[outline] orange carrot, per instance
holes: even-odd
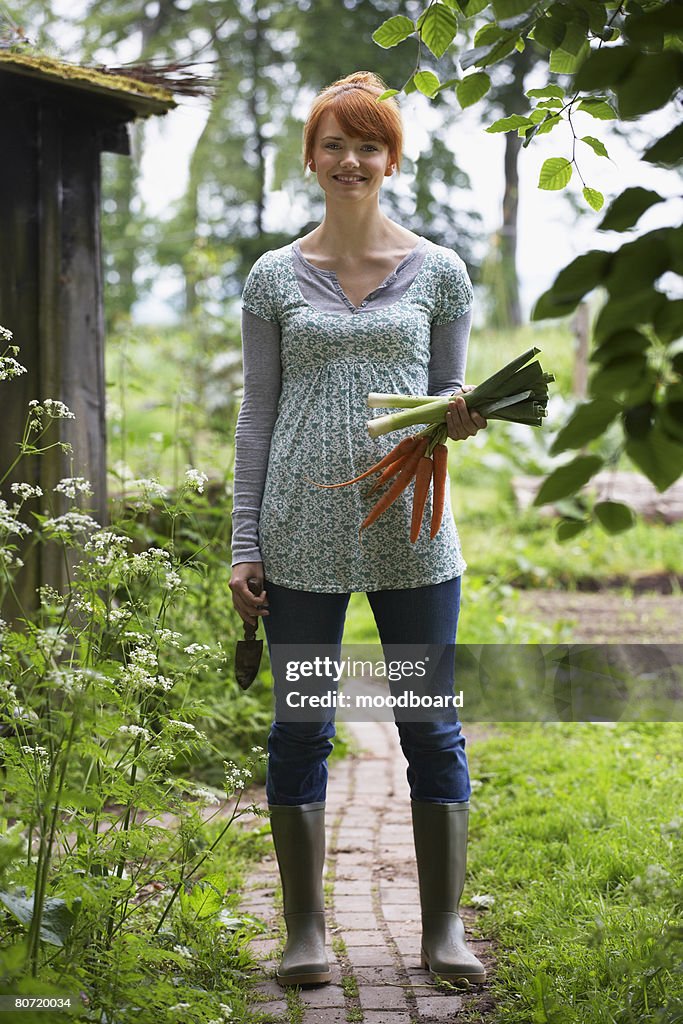
[[[387,491],[373,507],[361,525],[359,533],[365,528],[373,523],[400,495],[406,488],[415,474],[419,460],[423,456],[429,442],[427,437],[420,437],[413,452],[407,459],[396,479]]]
[[[404,455],[386,467],[372,486],[368,492],[368,496],[374,493],[378,490],[390,479],[398,473],[410,455]]]
[[[418,538],[422,524],[422,519],[432,477],[433,462],[431,457],[423,455],[418,462],[415,477],[410,537],[410,542],[415,543]]]
[[[446,444],[437,444],[433,450],[433,500],[430,530],[430,540],[434,539],[440,528],[444,509],[447,474],[448,450]]]
[[[422,440],[416,435],[411,435],[400,442],[385,456],[377,463],[361,474],[351,479],[339,483],[329,484],[324,484],[316,482],[304,475],[304,479],[308,482],[322,488],[333,488],[347,486],[364,479],[369,476],[382,470],[403,456],[413,451],[418,440]]]

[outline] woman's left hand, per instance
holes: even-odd
[[[479,430],[487,427],[487,420],[476,411],[470,412],[464,399],[459,395],[449,404],[446,417],[446,422],[449,438],[453,440],[463,440],[476,434]],[[474,385],[464,385],[460,391],[464,394],[474,389]]]

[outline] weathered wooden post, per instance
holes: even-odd
[[[95,492],[89,503],[102,524],[107,518],[103,298],[100,241],[100,154],[105,151],[130,154],[126,124],[138,117],[164,113],[176,105],[169,91],[129,78],[37,57],[0,52],[0,115],[5,143],[0,158],[0,324],[12,331],[28,373],[7,385],[7,404],[0,411],[0,467],[6,468],[15,457],[30,399],[56,398],[69,406],[76,419],[56,420],[49,440],[69,442],[74,454],[66,454],[57,446],[40,458],[25,460],[0,495],[9,501],[11,480],[27,480],[48,493],[63,476],[82,476],[90,480]],[[48,548],[33,548],[17,580],[18,605],[2,609],[8,619],[37,606],[36,588],[47,583],[59,589],[65,572],[59,556]]]

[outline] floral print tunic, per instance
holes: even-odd
[[[421,239],[427,251],[415,279],[396,302],[382,308],[354,308],[347,299],[348,313],[322,312],[305,299],[295,273],[293,243],[266,253],[252,267],[242,296],[244,308],[264,320],[277,321],[280,327],[281,388],[271,441],[258,532],[266,580],[289,588],[330,593],[418,587],[459,576],[466,568],[452,514],[448,484],[442,526],[430,542],[431,488],[419,537],[414,545],[409,540],[413,484],[359,537],[359,528],[379,495],[367,496],[375,476],[344,488],[322,490],[306,479],[329,484],[355,477],[383,457],[398,441],[422,428],[412,426],[372,440],[365,421],[390,410],[367,408],[369,391],[428,394],[431,325],[450,323],[471,308],[473,293],[463,260],[452,250]]]

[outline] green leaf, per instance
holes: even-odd
[[[627,189],[613,200],[598,227],[599,230],[608,231],[624,231],[634,226],[643,213],[652,206],[665,200],[655,191],[637,186]]]
[[[530,118],[519,114],[513,114],[496,121],[485,129],[489,133],[506,132],[520,128],[522,126],[528,126],[533,123]]]
[[[467,18],[471,18],[485,9],[489,4],[490,0],[460,0],[460,6]]]
[[[644,354],[650,347],[650,340],[639,331],[631,329],[617,332],[607,338],[591,353],[590,360],[604,365],[613,360],[631,354]]]
[[[607,88],[614,89],[618,82],[625,76],[638,54],[637,49],[627,46],[600,47],[591,52],[577,73],[574,87],[579,91],[590,91]]]
[[[613,106],[606,99],[593,98],[589,98],[581,101],[578,106],[578,110],[583,111],[595,118],[601,120],[611,120],[616,119],[616,112]]]
[[[442,3],[434,3],[428,9],[420,27],[421,39],[437,59],[442,56],[452,42],[457,32],[457,19],[453,12]]]
[[[580,448],[590,441],[600,436],[617,417],[622,408],[619,402],[608,399],[604,400],[600,399],[581,404],[572,414],[553,442],[550,451],[553,456],[566,450]]]
[[[683,55],[668,49],[660,54],[639,54],[630,66],[627,75],[617,82],[615,89],[617,94],[619,111],[622,118],[630,119],[662,107],[678,89],[683,77]]]
[[[666,353],[667,357],[670,361],[675,372],[683,376],[683,337],[669,346]]]
[[[439,91],[440,85],[438,77],[432,71],[420,71],[414,74],[414,82],[417,89],[426,96],[432,98]]]
[[[567,315],[573,311],[578,301],[576,300],[557,297],[551,288],[541,295],[534,305],[531,315],[532,321],[563,317]]]
[[[456,92],[457,98],[462,108],[464,109],[472,105],[482,98],[489,90],[491,83],[489,75],[486,72],[480,71],[471,74],[462,79],[456,87]]]
[[[635,354],[616,359],[597,369],[590,378],[589,385],[589,391],[591,395],[609,397],[628,390],[642,381],[647,368],[647,358],[643,355]]]
[[[548,158],[544,162],[541,168],[538,187],[545,190],[558,190],[564,188],[570,181],[572,174],[572,163],[565,158]]]
[[[659,491],[663,491],[676,482],[683,472],[683,444],[667,437],[662,431],[657,423],[644,440],[629,439],[626,444],[626,454]]]
[[[526,12],[535,5],[527,0],[493,0],[493,7],[497,21],[507,18],[510,18]]]
[[[551,131],[557,124],[561,123],[565,119],[560,115],[556,114],[552,114],[546,117],[537,127],[537,135],[545,134]]]
[[[610,501],[602,501],[595,504],[592,513],[608,534],[617,534],[629,529],[635,524],[635,516],[632,508],[622,502]]]
[[[642,159],[648,162],[670,167],[676,165],[683,157],[683,122],[646,149],[643,154]]]
[[[574,537],[585,530],[589,523],[588,519],[581,520],[569,519],[563,519],[557,524],[555,532],[557,541],[562,543]]]
[[[78,896],[73,902],[74,909],[70,909],[65,900],[57,897],[47,897],[43,903],[40,932],[40,938],[44,941],[59,947],[63,946],[68,936],[73,924],[81,902]],[[24,926],[30,927],[33,918],[34,902],[35,893],[26,898],[24,887],[16,892],[0,892],[0,901]]]
[[[585,136],[580,139],[592,148],[597,155],[609,158],[609,154],[601,140],[591,136]]]
[[[562,44],[568,26],[561,19],[550,16],[543,16],[536,23],[531,34],[536,42],[544,48],[553,51]]]
[[[615,251],[609,272],[604,282],[611,296],[619,298],[649,285],[653,286],[658,277],[671,268],[672,261],[664,228],[649,232],[622,245]]]
[[[544,480],[533,502],[535,506],[546,504],[568,496],[577,492],[603,466],[603,459],[596,455],[580,455],[567,464],[559,467]]]
[[[488,45],[476,47],[467,51],[460,57],[459,62],[463,71],[472,66],[487,66],[503,59],[514,49],[516,38],[515,33],[509,33],[498,41]]]
[[[547,97],[563,99],[565,94],[563,88],[554,84],[549,84],[544,87],[532,89],[526,92],[526,96],[530,98],[543,98]]]
[[[604,197],[602,193],[597,190],[585,186],[583,189],[583,195],[587,202],[595,211],[599,211],[602,207],[604,203]]]
[[[386,90],[378,97],[378,101],[383,101],[394,96],[399,94],[399,90],[391,88]]]
[[[551,98],[541,100],[536,104],[536,109],[562,109],[564,105],[563,101],[559,99]]]
[[[665,344],[675,341],[683,336],[683,299],[668,299],[658,312],[655,318],[653,326],[657,335]]]
[[[653,416],[655,408],[653,401],[649,400],[627,409],[623,415],[623,422],[624,430],[627,436],[636,440],[644,438],[648,435],[654,424],[654,420]]]
[[[562,42],[559,47],[551,51],[549,65],[549,70],[554,73],[563,74],[573,74],[581,65],[589,52],[589,43],[584,28],[576,22],[569,22]]]
[[[388,19],[379,26],[372,36],[373,41],[383,48],[390,48],[397,45],[415,32],[416,27],[413,21],[406,17],[398,15]]]
[[[474,37],[474,47],[486,46],[497,42],[505,36],[505,32],[496,24],[486,23],[477,31]]]
[[[585,295],[599,285],[608,272],[613,254],[602,250],[590,250],[574,260],[560,271],[551,288],[558,299],[565,300],[572,300],[575,304]]]
[[[604,306],[598,316],[594,325],[594,337],[596,341],[600,341],[619,331],[643,324],[651,323],[654,316],[661,303],[665,297],[650,287],[632,291],[631,295],[624,292],[618,299],[612,298]]]

